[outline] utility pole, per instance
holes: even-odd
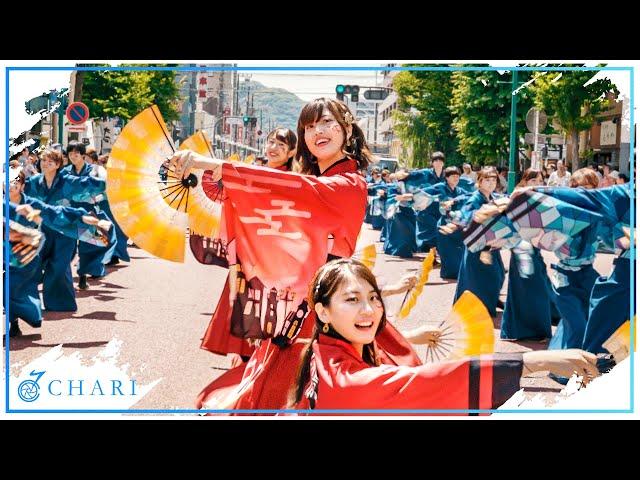
[[[191,72],[191,81],[189,91],[190,116],[189,119],[189,135],[193,135],[195,131],[195,120],[196,98],[196,72],[195,70]],[[195,68],[195,63],[191,65]]]

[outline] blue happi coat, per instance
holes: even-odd
[[[70,264],[74,256],[77,240],[66,236],[44,224],[42,230],[48,240],[41,252],[43,275],[43,299],[45,308],[49,311],[77,311]],[[43,174],[35,175],[26,180],[24,194],[54,206],[71,206],[71,202],[85,202],[99,194],[104,193],[106,184],[104,180],[87,176],[83,177],[71,176],[58,171],[50,187],[46,183]]]
[[[437,204],[432,204],[427,208],[416,213],[416,241],[418,251],[425,252],[436,245],[437,229],[437,223],[441,215],[440,215]],[[445,181],[444,168],[439,176],[433,168],[427,168],[414,171],[409,173],[408,177],[404,179],[407,193],[413,193],[417,190],[426,188]]]
[[[464,246],[461,231],[458,230],[453,233],[448,235],[443,235],[438,231],[436,235],[436,247],[440,257],[441,266],[440,271],[440,277],[443,279],[457,279],[460,265],[464,252]],[[422,191],[430,195],[437,196],[436,207],[440,216],[436,224],[437,229],[438,228],[450,222],[444,212],[439,208],[441,203],[464,195],[465,191],[458,186],[454,189],[450,188],[446,181],[424,189]]]
[[[41,253],[25,266],[15,266],[11,263],[9,269],[9,297],[10,301],[8,311],[9,320],[14,323],[19,317],[33,327],[40,327],[42,320],[41,304],[38,290],[38,286],[42,271]],[[83,231],[82,216],[87,214],[87,210],[60,206],[52,206],[22,194],[20,204],[30,204],[34,209],[40,210],[43,225],[71,238],[77,238],[79,233]],[[16,213],[16,204],[10,203],[10,219],[30,228],[39,229],[38,225],[29,221],[23,216]],[[41,252],[47,242],[45,234],[41,240]]]
[[[505,272],[501,256],[498,250],[487,251],[491,258],[490,264],[486,264],[479,259],[482,252],[472,252],[465,246],[459,272],[457,287],[454,298],[454,304],[464,291],[468,290],[475,294],[484,304],[491,316],[495,316],[500,291],[504,282]],[[493,192],[488,200],[479,190],[470,195],[461,209],[457,221],[459,225],[465,226],[470,223],[474,212],[491,200],[498,198],[502,196]]]
[[[116,248],[117,239],[116,234],[116,228],[111,228],[109,235],[109,244],[105,246],[91,244],[84,242],[79,242],[78,247],[79,264],[77,273],[80,275],[91,275],[95,277],[100,277],[106,275],[106,271],[105,264],[109,263]],[[105,195],[101,194],[83,202],[72,202],[72,206],[85,208],[101,219],[113,222],[112,218],[105,212],[105,208],[109,208]],[[62,173],[72,176],[83,177],[95,177],[93,166],[85,162],[80,172],[77,172],[73,163],[62,169]]]

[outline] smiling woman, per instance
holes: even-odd
[[[381,355],[378,341],[386,323],[385,309],[380,299],[380,291],[372,272],[361,263],[352,259],[340,259],[329,262],[318,270],[309,288],[309,305],[317,314],[315,331],[305,353],[296,385],[290,390],[290,407],[298,409],[377,409],[484,410],[497,408],[520,388],[519,382],[522,374],[543,370],[577,372],[588,380],[598,375],[595,355],[580,350],[540,351],[506,355],[484,355],[479,358],[469,357],[458,360],[414,366],[395,366]]]

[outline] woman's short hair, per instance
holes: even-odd
[[[582,168],[572,173],[570,180],[570,188],[582,187],[586,187],[597,188],[599,184],[599,179],[595,171],[589,168]]]
[[[446,168],[445,168],[444,172],[445,178],[447,178],[453,175],[460,175],[460,172],[457,166],[450,166]]]

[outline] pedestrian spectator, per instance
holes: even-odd
[[[21,152],[19,157],[18,158],[19,165],[20,167],[24,167],[27,163],[29,155],[29,149],[25,147]]]
[[[557,171],[553,171],[549,176],[546,185],[551,186],[560,186],[564,187],[569,186],[571,176],[567,170],[565,164],[563,160],[559,160],[557,163]]]
[[[600,173],[600,168],[598,164],[594,162],[590,164],[590,169],[594,171],[598,179],[598,183],[599,182],[603,179],[603,176],[601,172]]]
[[[99,161],[99,157],[95,148],[89,145],[86,149],[84,157],[85,161],[93,167],[92,176],[96,176],[98,178],[106,180],[107,176],[106,170]]]
[[[38,167],[37,167],[39,163],[39,159],[36,153],[30,153],[28,158],[22,171],[24,172],[26,179],[33,175],[39,173]]]
[[[612,170],[610,164],[606,163],[602,165],[603,173],[603,177],[600,181],[599,188],[609,187],[615,184],[615,180],[618,175],[618,171]],[[613,171],[617,174],[614,179],[611,175]]]
[[[616,180],[616,184],[624,184],[628,182],[629,180],[629,179],[626,174],[622,173],[620,173],[619,172],[618,177]]]
[[[472,183],[476,183],[477,175],[477,173],[473,171],[471,165],[468,163],[464,163],[462,167],[463,171],[463,174],[459,177],[469,179]]]

